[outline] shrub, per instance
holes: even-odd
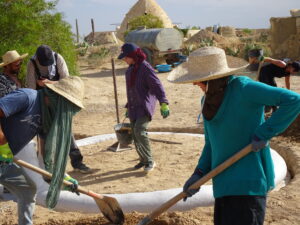
[[[129,31],[136,30],[137,28],[145,26],[147,29],[154,28],[162,28],[164,27],[163,22],[160,18],[151,14],[148,14],[144,15],[134,18],[133,19],[129,21],[128,25],[129,27]]]
[[[244,33],[249,35],[252,34],[252,30],[247,28],[246,28],[242,30],[243,32]]]
[[[238,57],[240,52],[240,49],[233,49],[229,47],[226,47],[225,51],[226,53],[226,55],[235,56],[233,57]]]
[[[110,50],[108,48],[102,47],[101,48],[95,47],[89,55],[88,58],[88,64],[91,65],[95,66],[95,67],[103,62],[110,54]]]
[[[55,12],[55,7],[57,3],[57,0],[13,0],[15,1],[7,0],[0,0],[0,13],[1,17],[0,22],[0,54],[2,55],[9,50],[17,50],[20,54],[25,53],[29,53],[30,56],[34,55],[38,46],[42,44],[47,44],[55,51],[61,54],[65,59],[69,68],[70,74],[77,74],[76,61],[76,54],[73,42],[73,35],[71,31],[71,26],[63,20],[63,17],[61,13]],[[25,76],[26,64],[30,58],[28,56],[24,61],[20,75],[20,79],[24,79]]]

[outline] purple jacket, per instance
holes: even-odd
[[[141,64],[138,70],[134,86],[130,87],[129,82],[130,82],[131,72],[133,68],[133,64],[127,69],[125,77],[126,77],[127,101],[126,107],[128,108],[128,112],[130,120],[135,120],[142,117],[147,116],[151,119],[154,113],[157,99],[161,103],[168,103],[164,89],[161,82],[156,75],[154,70],[150,64],[144,60]]]

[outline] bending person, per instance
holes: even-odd
[[[68,68],[64,59],[60,54],[53,51],[48,45],[42,45],[37,48],[36,53],[30,60],[28,63],[27,68],[26,87],[34,89],[39,89],[45,87],[45,83],[53,83],[59,80],[69,76]],[[71,160],[71,164],[75,171],[78,171],[82,173],[90,173],[93,171],[83,163],[83,157],[75,141],[74,135],[72,133],[72,139],[69,156]]]
[[[300,63],[295,61],[293,62],[289,62],[287,63],[281,60],[273,59],[269,57],[266,57],[260,56],[256,59],[255,57],[249,57],[249,62],[252,63],[260,63],[258,62],[264,63],[261,67],[258,77],[258,81],[269,85],[275,87],[277,87],[277,82],[276,84],[275,78],[280,78],[285,77],[285,85],[287,89],[290,89],[290,76],[299,72],[300,70]]]
[[[18,202],[19,224],[24,225],[32,224],[32,218],[35,202],[36,188],[34,184],[26,175],[23,169],[12,162],[12,155],[16,155],[20,151],[38,134],[44,137],[45,141],[45,165],[47,170],[53,174],[53,176],[47,196],[47,206],[52,208],[56,205],[63,179],[66,166],[68,151],[71,140],[71,127],[73,115],[83,107],[82,103],[83,95],[83,82],[77,77],[68,77],[54,84],[46,84],[47,88],[44,88],[38,92],[30,89],[18,89],[9,93],[0,99],[0,115],[3,132],[0,142],[4,143],[8,142],[7,152],[11,153],[7,161],[1,161],[0,165],[1,173],[0,182],[18,197]],[[78,183],[74,180],[68,180],[71,182]]]

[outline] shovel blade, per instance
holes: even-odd
[[[124,224],[125,219],[124,214],[119,204],[116,199],[111,197],[105,196],[102,197],[104,198],[94,198],[100,210],[107,219],[114,224],[118,224],[120,225]]]
[[[140,221],[139,222],[137,225],[148,225],[151,221],[152,220],[148,217],[145,217]]]

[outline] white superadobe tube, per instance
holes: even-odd
[[[152,192],[119,194],[107,194],[107,196],[111,196],[116,198],[120,204],[124,212],[126,213],[134,211],[145,213],[149,213],[182,191],[182,187],[178,188]],[[67,191],[61,191],[60,197],[57,205],[55,208],[56,211],[77,211],[83,213],[99,213],[99,209],[93,198],[80,193],[80,197],[75,194]],[[181,201],[172,207],[169,211],[183,211],[202,206],[212,206],[214,202],[212,187],[211,185],[203,185],[199,192],[185,202]],[[49,186],[43,179],[41,175],[28,169],[25,169],[28,174],[37,186],[37,204],[44,206]],[[274,163],[275,177],[275,184],[277,185],[286,178],[287,168],[284,160],[276,151],[272,150],[271,153]],[[16,157],[29,163],[42,168],[37,157],[34,142],[30,142],[23,150],[18,153]],[[104,140],[115,138],[111,133],[110,135],[103,135]],[[89,138],[89,143],[94,143],[95,139],[99,139],[99,135],[91,141],[92,138]],[[84,140],[81,141],[81,146],[84,146]],[[201,136],[197,134],[190,134],[193,136]],[[177,134],[180,135],[187,135],[185,134]]]

